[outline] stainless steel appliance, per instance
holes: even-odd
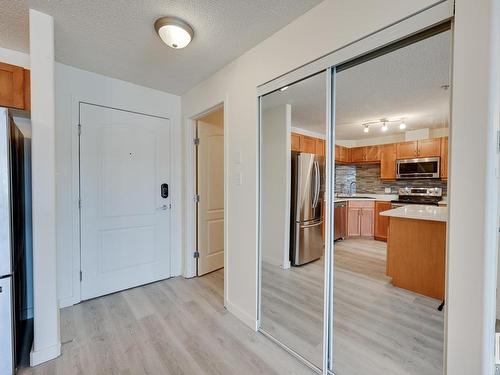
[[[438,202],[442,200],[442,188],[434,187],[436,188],[418,188],[407,187],[403,188],[400,188],[398,198],[399,199],[391,201],[392,208],[394,208],[406,205],[413,204],[438,205]]]
[[[291,175],[292,179],[291,194],[291,225],[290,258],[291,264],[295,266],[302,265],[320,258],[323,252],[324,245],[322,235],[322,225],[321,202],[323,198],[324,187],[324,158],[314,154],[296,152],[292,152],[291,159]]]
[[[405,159],[396,161],[396,179],[431,179],[440,177],[440,157],[432,157],[428,158]]]
[[[334,240],[340,240],[345,238],[347,234],[347,202],[343,201],[339,202],[334,202]]]
[[[32,289],[27,284],[25,221],[24,168],[24,137],[11,118],[7,109],[0,107],[0,375],[13,375],[21,357],[21,352],[27,345],[31,345],[31,338],[26,334],[27,330],[26,320],[21,313],[25,312],[28,295]]]

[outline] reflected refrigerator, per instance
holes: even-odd
[[[322,227],[323,221],[321,209],[324,192],[324,157],[317,155],[308,153],[296,152],[292,152],[291,157],[291,218],[290,261],[293,266],[299,266],[318,259],[322,256],[324,245],[322,233]]]
[[[27,286],[26,267],[25,180],[24,171],[24,137],[11,118],[7,109],[0,107],[0,375],[10,375],[14,373],[21,356],[20,352],[22,345],[26,343],[26,317],[22,315],[26,308],[28,294],[32,290]]]

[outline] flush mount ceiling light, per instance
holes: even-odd
[[[172,17],[163,17],[156,20],[154,25],[155,29],[162,40],[166,44],[170,47],[175,49],[179,49],[184,48],[190,43],[193,37],[194,33],[193,29],[189,24],[182,20],[178,18]]]

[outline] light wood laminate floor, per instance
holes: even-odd
[[[52,361],[34,368],[21,369],[20,375],[65,375],[80,374],[105,375],[118,374],[129,375],[152,374],[156,375],[173,374],[231,374],[311,374],[309,370],[264,336],[251,330],[223,308],[223,269],[200,278],[192,279],[174,278],[87,301],[61,311],[62,356]]]
[[[335,243],[334,296],[334,370],[337,375],[442,375],[444,330],[443,313],[438,311],[439,301],[394,287],[385,275],[386,244],[378,241],[358,239],[351,239]],[[284,270],[267,264],[263,264],[262,303],[262,326],[270,333],[314,363],[321,363],[322,318],[323,312],[323,259],[301,267]]]

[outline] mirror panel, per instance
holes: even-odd
[[[260,190],[260,246],[261,252],[260,329],[318,368],[322,367],[323,360],[324,302],[324,286],[325,264],[324,260],[325,228],[325,157],[326,115],[326,71],[261,97]]]

